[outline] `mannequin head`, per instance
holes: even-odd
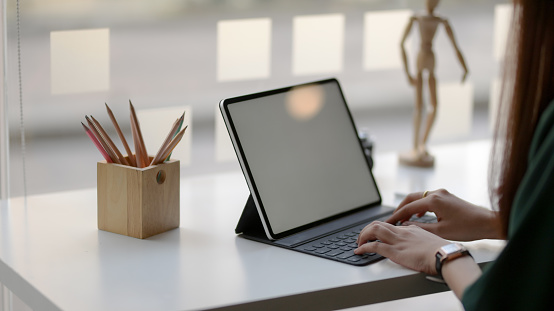
[[[438,5],[440,0],[426,0],[426,5],[428,13],[431,14],[433,13],[435,9]]]

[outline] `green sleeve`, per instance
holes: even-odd
[[[541,118],[534,135],[529,155],[528,168],[517,191],[511,211],[508,236],[509,241],[495,262],[489,265],[484,271],[482,276],[464,292],[462,302],[466,310],[554,310],[554,235],[554,103],[551,103]]]

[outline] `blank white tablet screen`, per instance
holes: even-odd
[[[313,222],[379,201],[379,197],[376,186],[370,172],[349,114],[337,83],[332,80],[323,84],[315,84],[294,88],[290,91],[230,104],[228,108],[240,143],[261,201],[274,234],[278,234]]]

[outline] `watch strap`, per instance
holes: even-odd
[[[442,276],[442,267],[444,262],[458,258],[465,256],[469,256],[473,258],[469,251],[464,247],[462,246],[463,247],[462,251],[456,253],[455,252],[456,256],[448,256],[444,259],[442,255],[438,250],[435,255],[436,259],[436,269],[437,273],[441,278]]]

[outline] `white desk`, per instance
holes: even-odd
[[[182,310],[227,307],[231,309],[278,309],[288,305],[306,308],[342,308],[402,298],[445,290],[445,286],[425,280],[424,275],[403,268],[387,260],[363,267],[356,267],[235,237],[234,229],[249,192],[240,172],[181,179],[181,228],[143,240],[96,230],[96,189],[31,196],[25,208],[21,198],[12,199],[9,206],[2,208],[0,215],[0,280],[34,310]],[[398,167],[395,153],[377,156],[374,172],[385,202],[393,203],[395,192],[405,193],[443,187],[478,204],[487,205],[486,171],[489,145],[487,141],[431,148],[438,159],[434,170]],[[504,243],[497,241],[480,241],[467,244],[478,262],[493,260]]]

